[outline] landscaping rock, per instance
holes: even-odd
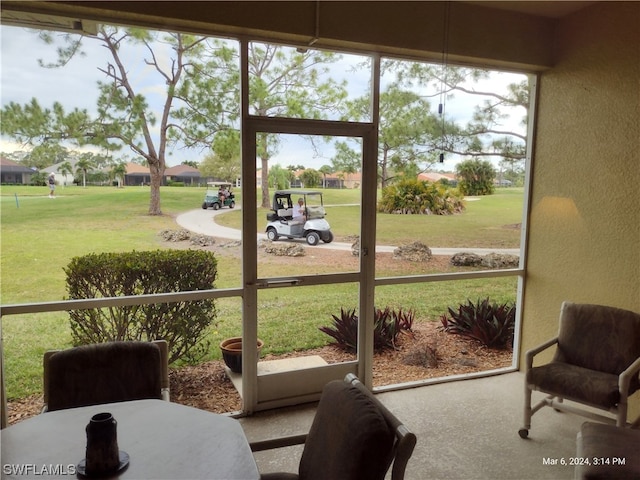
[[[419,366],[426,368],[434,368],[438,367],[439,361],[437,350],[437,346],[430,344],[423,344],[412,348],[408,353],[406,353],[402,359],[402,363],[406,365]]]
[[[205,235],[194,235],[190,237],[190,242],[192,245],[196,245],[204,247],[206,246],[210,246],[215,244],[215,239],[212,237]]]
[[[191,239],[191,233],[185,229],[179,230],[162,230],[159,234],[165,241],[176,242],[185,241]]]
[[[241,247],[242,243],[240,240],[234,240],[232,241],[231,241],[219,244],[219,247],[224,248],[230,248]]]
[[[429,261],[432,257],[432,253],[429,247],[420,242],[413,242],[413,243],[396,248],[393,253],[393,259],[406,260],[416,262],[424,262]]]
[[[483,256],[473,253],[465,252],[461,252],[453,255],[451,259],[451,264],[458,266],[481,266],[492,269],[509,268],[519,267],[519,256],[507,254],[491,253]]]
[[[352,255],[355,256],[359,257],[360,251],[360,241],[359,236],[353,243],[351,247]]]
[[[265,242],[265,252],[277,256],[300,257],[306,254],[305,248],[298,244],[290,244],[269,242]]]
[[[505,254],[492,253],[485,255],[482,259],[482,266],[489,268],[495,269],[506,268],[511,268],[518,267],[519,263],[519,256],[515,255]]]
[[[451,264],[457,266],[477,266],[481,265],[482,261],[482,256],[474,253],[466,252],[461,252],[453,255],[451,259]]]

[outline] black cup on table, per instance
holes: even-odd
[[[115,472],[119,469],[120,464],[119,451],[117,440],[117,423],[111,413],[100,413],[93,416],[86,428],[87,440],[85,463],[86,461],[86,476],[99,476]]]

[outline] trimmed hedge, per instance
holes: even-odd
[[[73,258],[65,269],[67,290],[70,299],[130,296],[213,289],[217,273],[217,261],[212,252],[189,250],[159,250],[151,251],[91,254]],[[210,343],[203,340],[207,329],[217,316],[214,299],[141,305],[75,310],[69,312],[74,345],[126,340],[150,341],[164,338],[168,343],[171,363],[179,359],[194,363],[207,352]]]

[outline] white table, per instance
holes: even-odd
[[[68,478],[76,478],[75,466],[85,457],[86,441],[85,427],[94,413],[111,412],[117,422],[118,447],[130,455],[130,465],[115,478],[130,479],[205,479],[244,480],[259,479],[259,473],[247,440],[239,423],[232,418],[161,400],[141,400],[54,411],[41,414],[4,429],[1,433],[2,478]]]

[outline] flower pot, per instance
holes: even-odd
[[[223,360],[232,372],[238,373],[242,373],[242,337],[233,337],[223,340],[220,344],[220,348],[222,352]],[[264,344],[262,340],[258,339],[257,344],[257,349],[258,357]]]

